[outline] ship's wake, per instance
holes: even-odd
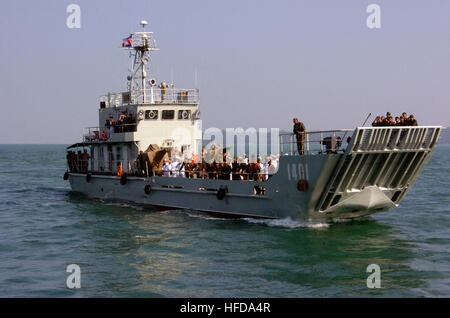
[[[330,223],[313,221],[296,220],[288,217],[289,218],[277,219],[264,219],[244,218],[244,220],[250,223],[257,224],[261,224],[266,225],[270,227],[276,227],[293,229],[300,228],[324,229],[327,229],[330,225]]]

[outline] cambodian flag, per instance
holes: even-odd
[[[131,35],[128,37],[123,39],[122,47],[131,47],[132,45],[132,35]]]

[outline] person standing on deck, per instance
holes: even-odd
[[[306,129],[304,124],[301,122],[299,122],[297,118],[294,118],[293,121],[294,123],[293,132],[296,136],[297,142],[298,151],[300,155],[304,155],[304,142],[306,133]]]
[[[239,174],[240,170],[240,166],[237,160],[237,159],[236,155],[233,160],[233,162],[231,166],[232,180],[240,180],[240,176]]]
[[[408,124],[410,126],[418,126],[418,123],[414,116],[414,115],[411,114],[409,117]]]
[[[247,166],[249,162],[249,160],[246,155],[247,154],[243,154],[243,161]]]
[[[88,172],[89,162],[90,157],[88,153],[87,154],[87,149],[85,149],[83,150],[82,159],[82,171],[84,172]]]
[[[372,124],[373,127],[381,126],[382,124],[382,120],[381,122],[380,116],[377,116]]]
[[[108,129],[107,141],[110,141],[113,133],[114,132],[114,128],[116,124],[116,122],[114,120],[112,114],[111,116],[110,114],[109,119],[105,125]]]
[[[169,177],[170,177],[171,165],[171,161],[167,161],[167,159],[164,159],[164,164],[162,166],[162,170],[164,174],[164,176]]]
[[[142,176],[148,176],[150,171],[151,165],[150,158],[148,157],[148,153],[141,151],[139,151],[139,154],[136,160],[139,167],[138,169],[139,171],[139,175]]]
[[[161,90],[161,102],[164,102],[165,101],[165,97],[167,90],[167,84],[165,82],[161,82],[160,86],[159,86]]]

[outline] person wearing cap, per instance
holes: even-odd
[[[400,121],[402,122],[404,126],[407,126],[408,124],[409,119],[406,112],[403,112],[401,116]]]
[[[386,117],[384,123],[383,127],[384,126],[391,126],[395,125],[395,123],[393,118],[392,116],[390,117]]]
[[[418,123],[414,116],[414,115],[411,114],[409,117],[409,121],[408,122],[409,126],[418,126]]]
[[[388,113],[387,111],[386,115],[386,119],[389,123],[391,121],[391,117],[393,122],[394,120],[394,119],[389,111]]]
[[[298,121],[298,118],[294,118],[293,121],[294,123],[293,132],[295,135],[297,140],[297,144],[299,155],[304,155],[304,142],[306,133],[306,129],[304,124],[303,123]]]
[[[372,124],[373,127],[381,126],[382,124],[380,117],[381,116],[376,116],[376,117]]]
[[[270,179],[271,178],[274,173],[275,175],[276,169],[276,168],[272,160],[272,158],[270,158],[267,164],[267,179]]]

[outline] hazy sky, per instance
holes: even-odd
[[[79,1],[27,1],[2,1],[0,25],[0,93],[2,112],[0,143],[69,143],[80,141],[83,127],[98,125],[98,97],[110,91],[125,91],[129,56],[118,48],[126,35],[140,29],[139,20],[147,20],[161,50],[152,54],[151,73],[159,81],[170,81],[173,68],[175,86],[186,88],[194,87],[194,74],[197,69],[200,92],[203,127],[261,127],[291,129],[292,117],[297,116],[310,130],[348,128],[361,125],[368,113],[383,114],[387,111],[397,114],[406,111],[415,115],[421,125],[450,125],[450,1],[334,1],[301,0],[291,1],[210,1]],[[66,7],[73,2],[81,7],[81,29],[68,29]],[[381,11],[381,29],[369,29],[366,24],[368,4],[379,4]]]

